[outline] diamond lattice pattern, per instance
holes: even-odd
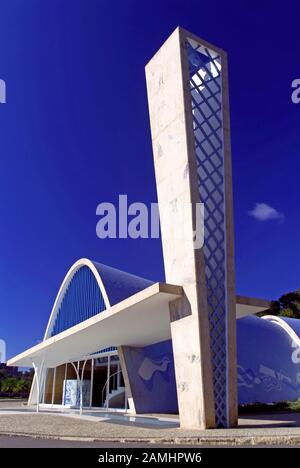
[[[217,427],[227,427],[227,354],[226,311],[225,234],[224,172],[222,104],[221,65],[221,59],[215,52],[192,41],[187,43],[187,48],[190,73],[190,83],[195,143],[200,201],[204,204],[204,234],[204,249],[206,281],[211,343],[216,419]]]

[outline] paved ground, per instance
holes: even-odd
[[[0,435],[5,436],[27,435],[37,439],[33,442],[28,439],[27,443],[45,443],[41,438],[63,438],[77,445],[83,443],[100,443],[100,447],[122,443],[131,444],[136,443],[144,445],[149,443],[159,445],[163,444],[208,445],[276,445],[300,445],[300,413],[258,415],[244,416],[239,420],[239,427],[235,429],[217,429],[206,431],[195,431],[179,429],[175,420],[167,418],[163,426],[144,418],[139,419],[138,422],[131,422],[118,415],[118,419],[112,419],[96,418],[89,416],[82,418],[72,415],[64,415],[60,413],[34,413],[14,402],[12,406],[3,402],[0,405]],[[4,447],[6,443],[16,444],[14,439],[2,438],[0,442]],[[17,441],[26,445],[26,440],[22,438]],[[62,443],[53,441],[54,445]]]
[[[132,443],[102,442],[96,441],[92,442],[74,441],[68,441],[56,439],[42,439],[29,437],[15,436],[0,436],[0,448],[101,448],[105,449],[114,448],[144,448],[148,447],[155,448],[185,448],[192,447],[189,445],[178,445],[170,444],[172,445],[165,444],[163,445],[139,443]]]
[[[19,408],[23,407],[23,408],[27,406],[27,400],[23,399],[2,399],[1,397],[0,402],[0,410],[4,408]]]

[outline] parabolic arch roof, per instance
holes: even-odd
[[[85,258],[82,258],[74,263],[67,273],[62,283],[53,306],[44,337],[44,340],[61,332],[103,311],[129,297],[153,284],[151,281]]]

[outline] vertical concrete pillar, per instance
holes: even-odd
[[[188,428],[208,428],[218,426],[236,425],[235,297],[233,247],[233,233],[228,103],[226,65],[226,55],[222,52],[178,27],[146,66],[146,75],[157,191],[159,204],[166,282],[183,285],[185,297],[176,301],[170,306],[171,329],[179,410],[181,426]],[[200,248],[194,242],[194,236],[197,225],[197,205],[200,201],[204,203],[204,246]]]
[[[119,346],[117,349],[121,367],[124,382],[126,391],[125,392],[125,398],[128,399],[129,409],[131,414],[136,414],[135,404],[132,392],[131,383],[129,376],[128,368],[130,364],[126,362],[125,355],[125,350],[123,346]],[[125,401],[125,406],[127,409],[127,401]]]

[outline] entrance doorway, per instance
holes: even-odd
[[[125,386],[121,370],[120,362],[116,351],[107,353],[99,353],[97,357],[88,360],[85,364],[83,378],[83,407],[95,407],[116,408],[121,409],[125,408]],[[79,386],[76,372],[73,365],[74,364],[81,378],[84,360],[71,363],[66,363],[55,368],[46,370],[46,378],[41,403],[75,407],[79,406]]]

